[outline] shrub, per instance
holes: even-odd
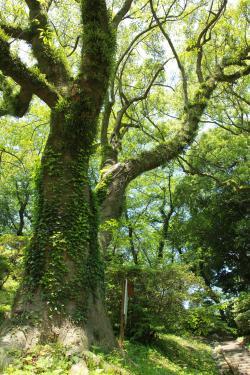
[[[110,316],[116,333],[118,333],[120,321],[122,290],[125,278],[133,285],[134,293],[129,299],[126,332],[126,337],[135,339],[137,341],[150,342],[157,332],[168,332],[175,333],[181,331],[188,313],[184,303],[192,298],[191,290],[200,287],[199,281],[186,267],[179,265],[170,265],[159,268],[153,268],[133,266],[108,266],[107,273],[106,300]]]
[[[8,263],[8,259],[0,254],[0,290],[3,287],[4,283],[8,276],[10,271],[10,267]]]
[[[222,335],[235,334],[235,330],[233,328],[229,327],[226,321],[222,320],[220,312],[221,306],[220,304],[204,304],[204,305],[193,307],[189,309],[188,314],[188,319],[186,320],[185,327],[186,329],[196,335],[203,336],[209,336],[213,334]]]
[[[233,307],[233,315],[240,334],[245,335],[250,335],[250,293],[248,292],[243,292],[234,300]]]

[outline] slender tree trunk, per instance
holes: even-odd
[[[15,301],[12,318],[23,325],[34,326],[25,333],[27,340],[43,341],[55,339],[67,344],[87,347],[93,343],[111,348],[115,343],[111,326],[107,318],[103,304],[103,265],[99,251],[97,238],[98,228],[98,209],[95,197],[89,186],[88,175],[88,168],[91,146],[95,132],[97,114],[76,111],[81,107],[72,101],[71,105],[63,103],[62,108],[52,111],[50,132],[42,159],[40,173],[37,179],[37,214],[34,234],[26,256],[24,281]],[[22,341],[20,334],[16,340]],[[86,123],[85,128],[82,124]]]
[[[28,203],[28,199],[27,198],[24,202],[20,202],[20,207],[18,212],[19,216],[19,221],[18,225],[17,232],[16,231],[17,236],[22,236],[25,224],[25,211]]]

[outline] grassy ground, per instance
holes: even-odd
[[[64,375],[68,374],[72,365],[84,359],[89,369],[89,375],[95,375],[99,374],[108,375],[122,374],[127,375],[199,375],[214,375],[218,374],[215,364],[211,356],[211,349],[206,345],[198,341],[191,339],[186,339],[172,335],[162,335],[153,346],[146,346],[138,344],[126,342],[124,354],[118,351],[107,354],[101,353],[96,347],[92,353],[83,353],[83,355],[68,353],[61,347],[57,345],[53,345],[39,346],[24,355],[16,352],[15,355],[16,359],[14,363],[4,370],[3,375],[18,375],[39,374],[54,375],[59,374]]]
[[[172,335],[163,335],[151,346],[145,346],[131,343],[127,343],[125,348],[127,355],[122,359],[117,353],[116,355],[112,354],[107,359],[111,362],[117,362],[124,368],[128,369],[130,374],[139,375],[143,374],[144,375],[184,375],[199,374],[210,375],[218,374],[217,369],[211,354],[211,350],[207,345],[192,339],[186,339]]]

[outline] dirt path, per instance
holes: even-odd
[[[221,372],[221,374],[225,374],[250,375],[250,352],[237,342],[238,341],[225,341],[215,344],[215,351]]]

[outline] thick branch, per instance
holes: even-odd
[[[131,159],[124,163],[117,163],[108,169],[102,176],[101,183],[97,185],[97,194],[102,197],[100,202],[102,206],[101,213],[101,218],[102,222],[115,218],[116,219],[120,217],[122,210],[125,190],[129,183],[141,174],[163,165],[177,157],[192,143],[197,133],[198,127],[202,116],[209,100],[219,81],[220,82],[227,81],[228,77],[224,73],[221,67],[220,71],[200,85],[199,89],[197,90],[192,103],[190,103],[185,107],[180,129],[178,133],[166,142],[159,144],[154,148],[150,150],[142,152],[138,157]],[[235,80],[247,74],[249,68],[245,68],[244,71],[237,72],[230,78]],[[111,234],[107,232],[103,243],[103,247],[107,246],[111,238]]]
[[[234,82],[238,79],[250,73],[250,66],[247,66],[246,68],[228,76],[223,72],[223,68],[211,78],[207,79],[207,81],[201,84],[195,95],[193,102],[186,107],[180,131],[173,138],[162,144],[157,145],[154,149],[142,152],[137,158],[131,160],[126,163],[130,171],[129,173],[128,180],[132,180],[142,173],[153,169],[177,157],[180,153],[184,151],[187,146],[191,144],[195,137],[197,132],[199,123],[206,107],[208,101],[217,85],[218,82]]]
[[[18,27],[10,25],[3,23],[4,24],[0,24],[0,26],[9,37],[16,39],[24,40],[30,43],[32,39],[32,32],[28,29],[23,29],[20,27]]]
[[[48,106],[53,107],[58,99],[58,95],[56,91],[36,69],[28,69],[21,61],[18,57],[14,56],[10,53],[10,47],[4,34],[0,32],[0,68],[4,75],[12,78],[16,83],[20,85],[22,89],[20,93],[22,100],[29,95],[35,94],[36,95],[45,102]],[[27,103],[27,100],[24,101]]]
[[[80,86],[84,89],[91,95],[97,106],[101,104],[105,96],[111,72],[111,68],[115,49],[115,37],[114,32],[109,20],[109,16],[105,0],[82,0],[81,3],[82,16],[83,32],[83,38],[82,61],[80,77]]]
[[[219,72],[216,76],[217,81],[220,82],[225,82],[232,83],[246,75],[250,74],[250,64],[249,66],[232,74],[225,74],[223,71],[223,69],[221,69],[220,74]]]
[[[46,74],[47,79],[58,87],[63,86],[68,84],[70,80],[70,76],[65,55],[63,49],[52,46],[53,32],[49,24],[47,12],[52,1],[47,0],[43,1],[33,0],[25,0],[29,8],[29,15],[32,34],[31,44],[34,54],[38,61],[39,67],[42,73]]]
[[[192,143],[197,133],[199,123],[202,115],[207,104],[207,101],[211,95],[216,86],[216,82],[211,79],[208,85],[203,87],[203,92],[198,90],[194,103],[190,105],[186,108],[181,127],[178,133],[171,139],[161,144],[150,150],[142,152],[137,158],[129,160],[126,164],[129,170],[128,176],[128,180],[132,180],[143,173],[158,167],[174,159]]]
[[[194,99],[194,103],[189,105],[185,110],[180,131],[174,137],[150,150],[142,152],[138,157],[131,159],[124,163],[117,163],[102,174],[101,181],[96,187],[97,195],[99,198],[101,206],[101,222],[115,218],[119,218],[121,214],[122,210],[125,190],[130,182],[144,172],[154,169],[176,158],[180,153],[184,151],[187,146],[191,144],[197,133],[199,122],[209,99],[216,86],[214,79],[210,78],[205,85],[203,84],[197,92]],[[105,233],[103,244],[104,249],[110,239],[110,233]]]
[[[101,142],[102,152],[101,169],[106,166],[111,165],[117,162],[118,152],[109,144],[108,133],[108,129],[110,121],[110,117],[111,115],[114,102],[112,99],[111,102],[107,96],[104,106],[104,110],[101,127]]]
[[[116,30],[119,25],[119,24],[123,19],[129,11],[131,7],[133,0],[125,0],[123,5],[122,7],[117,13],[114,17],[112,23]]]
[[[15,89],[15,85],[10,83],[8,79],[0,73],[0,91],[2,91],[2,102],[0,106],[0,116],[11,115],[17,117],[23,117],[27,113],[32,97],[32,92],[21,87],[18,93],[14,94]]]
[[[28,90],[21,88],[18,94],[8,97],[8,101],[4,101],[4,102],[0,107],[0,117],[6,115],[11,115],[17,117],[22,117],[27,113],[32,97],[32,93]]]

